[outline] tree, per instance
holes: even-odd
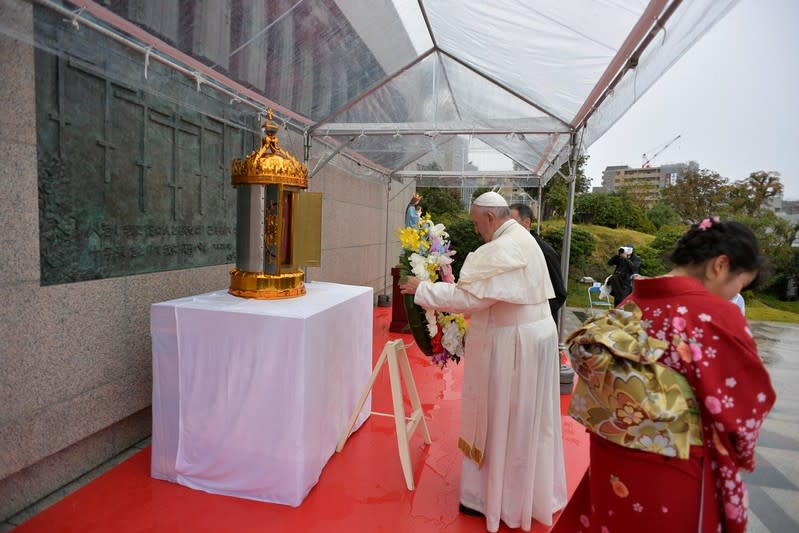
[[[578,227],[573,227],[571,236],[570,259],[570,267],[580,267],[584,266],[596,247],[596,239],[591,233]],[[558,227],[548,229],[543,232],[542,238],[556,250],[560,252],[563,248],[564,228]]]
[[[643,276],[651,277],[663,275],[667,273],[669,269],[668,268],[663,260],[661,252],[647,245],[643,245],[636,247],[635,252],[641,259],[641,264],[639,273]]]
[[[564,180],[559,175],[554,175],[543,189],[541,199],[542,204],[541,211],[543,220],[563,217],[567,206],[568,196],[568,187]]]
[[[449,219],[446,225],[448,233],[450,237],[450,249],[457,251],[454,256],[452,265],[453,273],[458,280],[460,271],[465,259],[469,253],[475,250],[484,243],[482,237],[475,231],[473,223],[467,214],[464,213]]]
[[[756,235],[761,251],[761,255],[767,260],[765,276],[764,289],[782,298],[785,298],[787,284],[790,279],[796,280],[799,276],[799,265],[796,261],[797,252],[791,245],[797,230],[797,226],[770,211],[765,210],[752,217],[736,215],[731,218],[749,226]]]
[[[653,233],[655,229],[654,225],[646,218],[642,209],[633,203],[625,193],[589,193],[579,195],[576,201],[575,210],[580,220],[612,228],[624,227],[647,233]]]
[[[781,194],[784,188],[780,180],[780,172],[767,172],[761,171],[752,172],[748,178],[739,181],[732,185],[729,192],[729,202],[732,213],[744,211],[749,217],[757,215],[768,200]]]
[[[420,204],[424,213],[429,213],[434,221],[438,222],[441,217],[452,215],[456,215],[465,211],[460,201],[457,189],[429,188],[419,188],[416,192],[422,196]]]
[[[789,285],[799,279],[799,251],[791,246],[798,227],[770,211],[765,210],[753,217],[740,213],[735,213],[728,217],[749,226],[755,234],[760,248],[761,254],[767,261],[763,273],[763,289],[782,298],[788,297]],[[658,231],[655,239],[648,245],[658,252],[666,267],[670,267],[668,256],[680,238],[689,228],[684,225],[664,225]]]
[[[689,169],[675,185],[665,187],[661,193],[661,200],[677,212],[684,223],[694,223],[704,218],[718,213],[727,204],[728,180],[716,172],[706,169],[697,170]]]
[[[566,209],[568,197],[568,186],[565,180],[559,175],[569,176],[569,166],[567,161],[559,168],[560,174],[556,173],[542,189],[542,217],[544,220],[552,218],[556,216],[560,217],[564,215]],[[577,160],[576,173],[576,185],[575,183],[576,194],[585,193],[589,191],[589,182],[584,173],[584,168],[589,156],[582,156]],[[537,188],[526,188],[525,191],[532,197],[536,197],[538,191]]]
[[[651,207],[652,191],[657,186],[645,187],[629,185],[626,185],[615,191],[621,193],[622,193],[628,197],[632,203],[641,209],[645,212]]]
[[[666,256],[668,256],[675,247],[680,238],[685,234],[689,227],[682,224],[675,224],[671,225],[664,225],[659,228],[655,234],[655,239],[648,245],[652,248],[656,250],[661,254],[661,258],[665,260]]]
[[[651,276],[667,272],[672,266],[669,257],[680,239],[690,227],[683,224],[676,223],[671,225],[663,225],[656,231],[654,240],[646,247],[652,250],[651,255],[647,249],[643,252],[648,254],[646,273],[642,272],[642,275]],[[642,271],[643,269],[643,257],[640,246],[636,251],[642,257]]]
[[[677,212],[670,206],[664,203],[656,203],[650,210],[646,212],[646,218],[650,220],[657,229],[667,225],[676,224],[680,222],[680,218]]]
[[[736,213],[745,214],[749,212],[749,207],[751,203],[749,196],[749,191],[743,182],[739,182],[728,186],[726,194],[727,198],[727,208],[724,212],[725,215]]]

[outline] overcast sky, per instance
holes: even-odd
[[[711,169],[732,180],[742,179],[757,170],[780,171],[786,199],[799,199],[799,0],[741,0],[736,6],[676,62],[606,134],[586,150],[590,157],[586,173],[596,187],[601,185],[601,174],[606,166],[624,164],[634,167],[641,166],[643,152],[651,154],[678,135],[682,136],[653,161],[653,165],[697,160],[701,167]]]

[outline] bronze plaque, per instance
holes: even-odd
[[[142,55],[89,30],[75,31],[50,10],[35,8],[36,38],[43,45],[36,49],[36,91],[40,232],[41,284],[46,285],[176,269],[235,263],[236,194],[230,183],[230,161],[252,151],[260,137],[258,116],[229,98],[192,80],[151,60],[146,80]],[[58,56],[48,50],[64,51]]]

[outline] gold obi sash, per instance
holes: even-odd
[[[634,302],[628,302],[623,309],[613,309],[599,317],[589,319],[567,339],[572,366],[579,379],[569,406],[569,415],[594,433],[618,445],[647,452],[684,459],[689,457],[690,445],[702,445],[700,415],[694,394],[686,379],[678,372],[657,362],[668,347],[668,343],[648,336],[641,323],[642,313]]]

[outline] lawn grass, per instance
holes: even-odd
[[[755,297],[764,304],[770,307],[787,311],[792,313],[799,314],[799,300],[789,301],[784,301],[780,300],[774,296],[767,294],[755,293]],[[749,294],[745,293],[745,298],[749,296]]]
[[[587,231],[595,236],[596,242],[596,247],[590,260],[601,265],[606,265],[608,258],[616,252],[620,246],[629,244],[635,247],[650,243],[654,239],[653,235],[648,234],[625,228],[610,228],[602,226],[587,224],[575,224],[574,227]],[[542,224],[542,233],[550,228],[563,227],[564,223],[561,221],[544,221]]]
[[[758,294],[754,295],[747,295],[746,302],[746,316],[748,320],[793,323],[799,324],[799,301],[785,302],[768,295]],[[584,308],[589,308],[588,299],[587,284],[582,284],[575,280],[570,280],[567,292],[567,299],[566,303],[567,307]]]
[[[799,302],[787,302],[781,301],[769,295],[758,294],[746,299],[746,316],[748,320],[753,320],[770,321],[792,323],[799,323]]]
[[[587,308],[589,307],[588,294],[587,290],[589,286],[588,284],[580,283],[575,280],[569,280],[569,285],[567,289],[567,294],[566,307]]]

